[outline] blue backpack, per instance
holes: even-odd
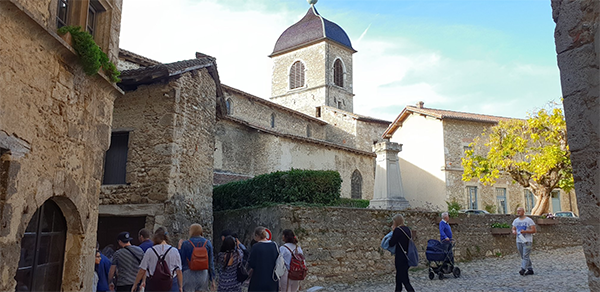
[[[408,260],[408,263],[410,267],[414,267],[418,266],[419,259],[418,254],[418,252],[415,244],[411,237],[408,236],[405,231],[400,228],[401,231],[405,234],[407,238],[409,238],[408,250],[406,251],[403,249],[401,245],[400,246],[402,249]]]

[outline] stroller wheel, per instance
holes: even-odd
[[[455,278],[456,278],[460,277],[461,273],[460,269],[458,267],[454,267],[453,271],[452,272]]]
[[[435,278],[435,274],[431,271],[429,273],[429,279],[432,280]]]
[[[438,274],[439,280],[443,280],[444,278],[444,274],[441,270]]]

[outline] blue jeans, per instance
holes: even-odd
[[[532,263],[530,259],[530,255],[532,247],[532,243],[531,242],[527,242],[521,243],[523,242],[517,242],[517,247],[522,260],[521,263],[521,268],[525,270],[531,270],[532,268]]]

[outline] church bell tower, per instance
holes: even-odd
[[[340,26],[322,17],[315,8],[316,0],[308,0],[310,7],[302,19],[284,31],[276,42],[274,49],[270,56],[273,62],[271,101],[312,116],[320,117],[320,106],[331,106],[349,112],[353,112],[353,89],[352,56],[355,52],[348,36]]]

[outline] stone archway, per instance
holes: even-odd
[[[552,0],[553,18],[556,23],[555,40],[558,63],[560,70],[564,109],[567,126],[568,140],[573,168],[573,173],[581,223],[586,229],[582,234],[584,250],[589,270],[589,285],[590,291],[600,291],[600,259],[597,255],[600,247],[600,69],[600,1],[594,0]]]
[[[17,282],[16,291],[61,291],[63,266],[65,257],[65,249],[67,230],[67,225],[66,220],[59,206],[51,200],[47,200],[44,204],[37,209],[27,227],[21,241],[21,253],[19,261],[18,268],[15,278]]]

